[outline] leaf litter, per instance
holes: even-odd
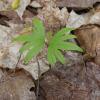
[[[99,66],[100,60],[99,62],[100,52],[99,32],[100,18],[100,10],[98,5],[98,7],[94,9],[94,8],[89,11],[85,13],[79,14],[74,9],[73,5],[70,5],[73,10],[74,11],[68,12],[68,9],[64,8],[64,4],[62,9],[59,8],[57,4],[55,4],[55,1],[50,2],[50,0],[45,0],[41,1],[37,0],[39,4],[36,6],[32,5],[30,0],[26,1],[24,0],[20,1],[22,2],[19,8],[15,11],[14,15],[17,14],[19,15],[14,19],[13,20],[15,21],[19,20],[20,23],[16,23],[16,24],[12,21],[11,20],[7,22],[10,26],[8,27],[3,26],[5,25],[0,25],[0,65],[1,69],[0,74],[0,78],[4,75],[2,71],[2,67],[4,70],[9,68],[10,70],[14,69],[16,70],[15,66],[18,60],[19,55],[18,51],[21,45],[19,44],[14,44],[11,42],[12,38],[16,35],[18,35],[25,26],[27,22],[27,17],[25,20],[24,17],[24,13],[27,9],[27,7],[34,9],[38,12],[37,17],[39,17],[44,23],[46,27],[46,30],[56,31],[65,26],[67,27],[69,26],[75,29],[76,29],[74,33],[78,36],[77,40],[81,47],[85,49],[86,51],[84,55],[72,52],[67,52],[65,55],[69,60],[68,64],[63,65],[58,62],[57,67],[52,71],[46,72],[50,69],[45,59],[41,59],[41,56],[39,60],[41,67],[41,76],[44,72],[43,78],[40,81],[40,86],[42,89],[40,90],[41,98],[42,100],[45,96],[46,100],[63,100],[61,99],[66,100],[66,98],[70,99],[71,100],[99,100],[100,98],[100,69],[99,71],[100,64]],[[38,77],[37,72],[38,71],[36,61],[34,58],[29,64],[30,65],[23,65],[23,57],[22,57],[18,65],[18,67],[27,71],[31,76],[32,74],[31,81],[33,77],[35,79],[39,78]],[[10,83],[9,80],[13,78],[8,79],[9,75],[7,74],[4,78],[5,82],[0,84],[1,89],[3,89],[6,96],[4,96],[3,91],[0,95],[1,100],[2,100],[11,93],[17,90],[11,90],[10,92],[10,84],[13,84],[15,87],[15,82]],[[6,2],[0,1],[0,14],[1,16],[1,11],[7,9],[6,7],[9,7],[11,0],[8,0],[9,3],[4,3]],[[20,74],[14,75],[14,78],[15,79],[16,79],[16,85],[20,80],[19,78],[18,82],[16,77],[20,77]],[[30,26],[32,25],[31,20],[32,19],[28,17],[28,22]],[[22,96],[23,94],[19,95],[21,96],[17,96],[17,100],[22,100]],[[92,58],[87,56],[89,51],[89,55],[95,53],[95,57],[93,54]],[[28,96],[24,95],[25,99],[23,97],[23,100],[28,100]],[[17,88],[18,91],[14,93],[19,93],[19,84]],[[78,10],[82,9],[84,8],[82,8],[78,6]],[[21,78],[21,80],[25,81],[26,79]],[[34,87],[34,81],[31,86]],[[8,89],[9,93],[6,92],[6,89]],[[5,11],[5,16],[7,16],[8,17],[6,12]],[[23,74],[23,70],[19,73]],[[26,73],[22,76],[26,77]],[[28,91],[22,89],[21,91]],[[33,11],[31,9],[31,11],[28,9],[29,12]],[[35,96],[34,92],[33,91],[34,98]],[[33,6],[33,8],[29,7]],[[85,6],[85,8],[89,8],[87,7]],[[35,98],[33,99],[31,100],[35,100]],[[87,42],[85,41],[90,40]],[[10,99],[8,100],[11,100],[11,96]],[[7,73],[9,73],[8,70]],[[39,6],[41,5],[42,7]],[[12,20],[11,16],[10,17]],[[18,18],[17,20],[15,19]],[[27,80],[29,79],[28,77]]]

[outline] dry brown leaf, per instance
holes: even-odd
[[[5,75],[2,76],[0,80],[0,100],[36,100],[35,94],[34,91],[34,83],[32,79],[27,73],[22,70],[11,74],[8,72],[7,74],[5,73],[4,73]]]
[[[18,7],[16,11],[21,19],[24,19],[22,17],[24,13],[24,11],[25,11],[27,6],[30,4],[30,0],[20,0],[20,6]]]

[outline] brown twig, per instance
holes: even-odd
[[[21,58],[21,53],[20,55],[17,62],[15,66],[16,69],[18,65]]]
[[[40,63],[39,65],[38,57],[36,57],[38,68],[38,78],[37,83],[36,96],[36,100],[38,100],[39,94],[40,81],[39,79],[40,77]]]

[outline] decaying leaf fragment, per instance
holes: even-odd
[[[29,75],[29,74],[22,70],[19,71],[12,74],[8,72],[7,74],[3,73],[5,74],[1,77],[0,82],[0,100],[36,100],[34,90],[33,92],[34,87],[34,83],[32,79]]]
[[[40,4],[44,5],[42,9],[38,10],[38,17],[43,20],[46,27],[47,31],[51,31],[55,32],[61,28],[61,27],[66,26],[68,15],[69,17],[69,14],[66,8],[65,7],[61,9],[60,9],[57,7],[55,1],[57,0],[42,0],[44,1],[40,0],[42,1],[39,0]]]
[[[21,19],[22,19],[22,17],[24,13],[24,11],[25,11],[27,6],[30,4],[30,0],[20,0],[20,4],[18,5],[20,5],[16,10],[16,11]]]
[[[94,4],[97,2],[100,2],[100,0],[76,0],[78,1],[74,0],[57,0],[56,3],[57,1],[57,6],[62,7],[67,7],[74,8],[75,10],[75,8],[79,10],[84,9],[91,8],[93,5]]]

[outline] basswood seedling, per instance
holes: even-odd
[[[45,32],[45,29],[42,21],[37,18],[34,18],[33,21],[32,33],[30,34],[26,34],[20,35],[13,40],[20,42],[23,42],[23,46],[19,50],[21,54],[25,52],[26,50],[27,52],[27,53],[25,57],[24,62],[26,64],[32,60],[32,58],[37,56],[44,48],[46,44],[47,44],[45,40],[47,39],[46,34],[50,34],[50,32],[48,33]],[[56,33],[55,34],[55,35],[50,37],[48,44],[47,59],[50,64],[54,64],[58,61],[59,61],[63,64],[65,63],[65,59],[63,53],[62,55],[62,51],[74,51],[83,52],[83,51],[79,46],[72,42],[69,42],[70,39],[76,38],[76,36],[69,33],[74,29],[70,28],[64,28],[62,29]]]

